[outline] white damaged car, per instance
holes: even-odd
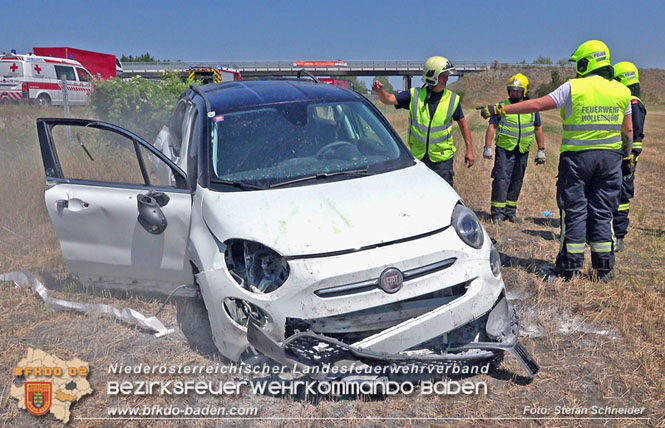
[[[154,147],[132,133],[105,122],[78,119],[39,119],[37,125],[46,175],[46,204],[70,269],[89,285],[168,293],[181,284],[192,284],[205,303],[215,344],[223,356],[236,361],[258,352],[284,364],[311,366],[355,358],[366,363],[407,362],[439,363],[459,360],[492,359],[506,351],[516,356],[531,377],[538,373],[538,365],[518,341],[519,318],[505,296],[498,253],[475,215],[446,182],[412,156],[388,122],[368,100],[354,92],[309,80],[283,79],[194,86],[179,101],[171,121],[160,134]]]

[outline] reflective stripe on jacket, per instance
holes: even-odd
[[[509,114],[502,118],[497,125],[496,138],[496,145],[511,152],[519,144],[520,153],[524,153],[528,152],[535,137],[535,113],[527,114]],[[511,104],[510,99],[503,102],[506,106]]]
[[[561,116],[563,120],[563,137],[561,152],[572,151],[579,151],[593,149],[621,150],[622,146],[621,130],[625,112],[632,98],[629,90],[619,82],[612,80],[608,80],[600,76],[594,75],[586,78],[571,79],[572,114],[566,119],[566,108],[561,109]]]
[[[429,108],[425,101],[427,88],[411,88],[410,118],[408,144],[413,155],[418,159],[423,159],[426,151],[430,160],[435,163],[449,160],[454,156],[456,149],[453,143],[452,122],[452,116],[459,104],[459,96],[445,88],[433,117],[430,117]]]

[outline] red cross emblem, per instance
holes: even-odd
[[[12,72],[16,72],[16,71],[18,68],[16,64],[14,62],[10,68]]]
[[[37,65],[36,64],[34,70],[39,74],[41,73],[42,69]]]

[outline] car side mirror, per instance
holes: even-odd
[[[137,205],[139,214],[137,218],[138,221],[145,230],[152,234],[159,235],[167,228],[167,221],[161,209],[161,207],[165,206],[170,200],[168,196],[162,192],[151,191],[146,194],[141,194],[137,195]]]

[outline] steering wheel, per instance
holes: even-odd
[[[344,146],[350,146],[357,151],[356,146],[352,143],[345,141],[336,141],[323,146],[320,150],[319,149],[315,155],[316,158],[323,157],[326,153],[337,150],[337,148]]]

